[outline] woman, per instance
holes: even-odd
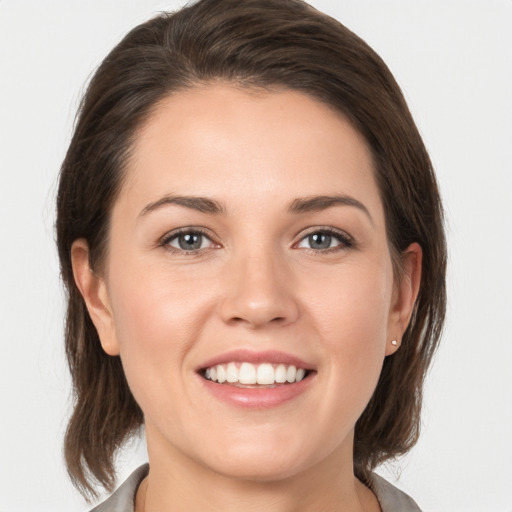
[[[86,493],[93,493],[93,480],[112,490],[114,483],[113,458],[118,448],[144,424],[150,465],[138,469],[97,511],[267,510],[274,511],[331,510],[370,511],[419,510],[414,501],[371,472],[378,464],[408,451],[417,440],[423,379],[439,339],[445,308],[445,247],[440,199],[429,158],[398,87],[383,61],[360,39],[337,22],[297,0],[203,0],[172,15],[164,14],[134,29],[106,58],[93,77],[82,103],[73,139],[62,167],[58,198],[57,234],[62,273],[68,292],[66,346],[77,399],[66,437],[66,460],[73,482]]]

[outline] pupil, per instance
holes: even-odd
[[[330,247],[331,243],[331,236],[326,234],[321,233],[318,233],[314,234],[309,237],[310,245],[312,248],[319,249],[325,249]]]
[[[185,250],[198,249],[201,247],[201,235],[197,234],[192,234],[188,234],[180,235],[179,242],[180,248]]]

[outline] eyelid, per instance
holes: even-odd
[[[311,234],[320,233],[327,234],[334,237],[340,241],[340,246],[338,246],[326,249],[311,249],[306,248],[306,250],[314,251],[315,253],[322,252],[326,253],[331,251],[342,250],[356,247],[356,242],[354,238],[345,231],[329,226],[313,226],[315,227],[308,228],[300,233],[298,241],[293,244],[294,248],[307,237],[313,235]]]
[[[313,226],[304,230],[298,235],[298,240],[291,246],[298,249],[297,245],[310,235],[317,233],[322,233],[335,237],[341,244],[331,248],[323,249],[303,248],[316,253],[326,253],[353,248],[357,246],[356,242],[353,237],[343,230],[335,228],[331,226]],[[169,231],[158,240],[157,245],[169,251],[181,254],[192,254],[196,255],[212,248],[210,247],[200,249],[190,250],[180,249],[170,246],[169,242],[182,234],[199,234],[209,239],[214,249],[222,246],[214,239],[216,238],[210,230],[206,228],[198,226],[185,226]]]
[[[178,249],[169,245],[170,241],[183,234],[199,234],[207,238],[211,242],[214,247],[220,247],[219,243],[215,241],[215,238],[211,232],[211,231],[205,228],[197,226],[186,226],[169,231],[158,240],[157,245],[167,250],[181,254],[199,254],[213,247],[193,250]]]

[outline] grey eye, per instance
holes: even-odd
[[[296,247],[318,251],[327,251],[330,249],[347,249],[353,247],[353,240],[347,235],[341,232],[325,229],[312,232],[302,238]]]
[[[188,250],[198,249],[201,248],[202,242],[202,235],[198,234],[194,234],[190,233],[191,234],[187,234],[179,235],[177,239],[181,249]]]
[[[307,237],[309,244],[310,248],[315,249],[326,249],[332,247],[331,243],[333,242],[333,237],[326,233],[315,233]]]
[[[178,249],[185,251],[194,251],[198,250],[203,249],[212,245],[212,241],[205,235],[199,232],[194,232],[185,232],[176,234],[169,238],[165,243],[167,245],[173,248]]]

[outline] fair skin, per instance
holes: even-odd
[[[398,281],[393,272],[382,203],[373,175],[373,161],[365,141],[342,116],[302,93],[287,91],[248,91],[226,84],[215,84],[173,94],[162,102],[138,134],[123,186],[112,212],[108,253],[101,271],[90,271],[87,242],[78,239],[71,250],[75,276],[107,354],[120,355],[132,393],[143,410],[151,471],[137,494],[137,511],[247,511],[288,512],[319,511],[378,512],[379,506],[374,494],[353,476],[353,428],[373,393],[385,358],[393,354],[410,318],[420,281],[421,249],[414,243],[403,253],[404,276]],[[277,366],[304,368],[304,379],[290,383],[252,384],[212,381],[212,368],[241,367],[243,362],[277,371]]]

